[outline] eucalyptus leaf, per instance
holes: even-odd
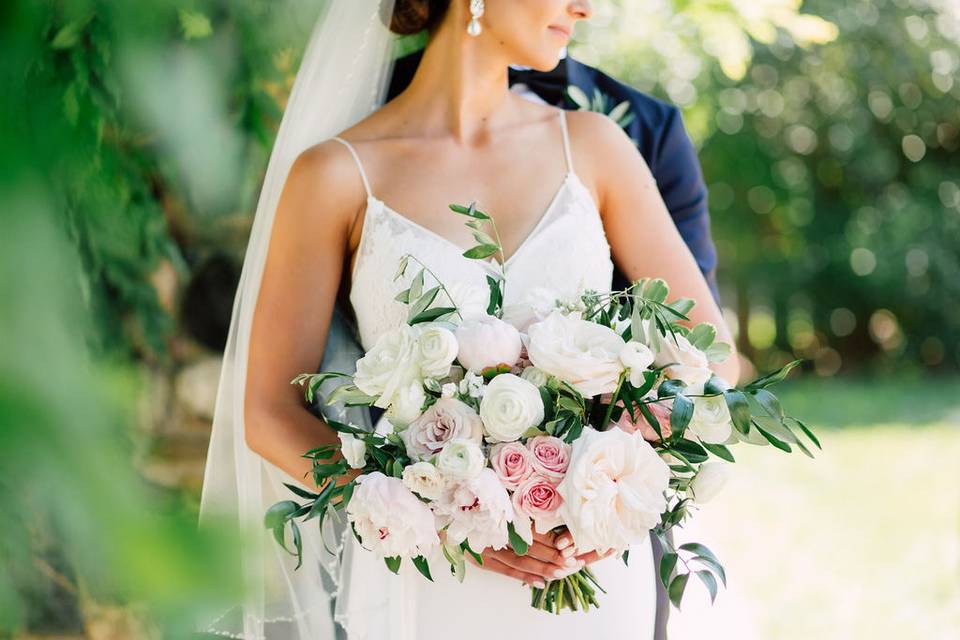
[[[668,589],[669,598],[672,603],[679,609],[688,580],[690,574],[678,574],[671,582]]]

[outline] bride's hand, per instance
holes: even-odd
[[[534,541],[524,556],[519,556],[508,548],[494,550],[488,547],[481,554],[484,563],[481,568],[514,578],[528,585],[543,588],[548,581],[564,577],[577,571],[585,565],[573,555],[575,550],[572,544],[572,538],[568,531],[564,530],[559,533],[533,534]],[[466,554],[473,564],[477,564],[470,554]]]

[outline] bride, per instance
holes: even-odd
[[[303,530],[304,564],[301,568],[258,525],[270,504],[292,497],[284,482],[313,490],[306,450],[337,441],[336,433],[304,407],[302,389],[288,383],[297,373],[316,370],[339,294],[353,315],[364,349],[371,347],[380,333],[404,321],[403,309],[392,297],[406,285],[393,279],[402,254],[415,254],[447,285],[459,306],[469,306],[486,287],[485,277],[503,268],[508,278],[504,306],[532,304],[544,295],[569,299],[583,289],[610,290],[614,262],[629,278],[662,277],[675,295],[696,300],[691,323],[713,322],[719,340],[733,342],[699,268],[669,216],[645,162],[624,132],[605,115],[537,104],[507,90],[510,64],[548,70],[555,67],[576,23],[592,16],[590,0],[347,0],[329,3],[311,38],[270,161],[244,265],[223,366],[201,504],[201,522],[221,514],[255,530],[240,559],[251,587],[246,600],[203,627],[203,631],[232,637],[313,640],[337,637],[405,640],[521,638],[540,637],[603,640],[653,637],[656,575],[649,542],[631,550],[629,567],[618,558],[577,553],[568,534],[539,536],[527,556],[485,549],[482,566],[472,566],[463,584],[456,584],[436,562],[431,583],[408,567],[395,577],[349,535],[339,535],[343,548],[328,549],[319,531]],[[521,584],[536,585],[574,571],[589,563],[607,589],[598,611],[553,617],[533,609]],[[410,87],[386,104],[381,104],[390,63],[388,24],[396,33],[428,28],[431,36]],[[447,205],[474,201],[494,218],[503,247],[504,262],[467,260],[459,255],[473,243],[471,233]],[[737,380],[736,356],[714,367],[724,379]],[[390,427],[383,416],[376,426],[357,411],[347,416],[366,427]],[[339,370],[353,372],[349,360]]]

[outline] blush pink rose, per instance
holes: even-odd
[[[490,451],[491,466],[506,489],[513,490],[530,477],[534,470],[533,463],[533,457],[524,445],[517,441],[496,444]]]
[[[549,481],[558,484],[563,478],[569,465],[571,446],[560,439],[552,436],[537,436],[527,441],[527,447],[532,454],[534,470]]]
[[[629,434],[639,430],[643,438],[650,442],[659,442],[659,437],[653,428],[638,411],[636,422],[631,417],[628,411],[624,410],[615,425]],[[653,403],[645,405],[657,420],[664,438],[669,438],[671,434],[670,423],[670,417],[671,409],[662,403]],[[622,402],[618,400],[618,406],[623,406]]]
[[[519,515],[528,517],[534,521],[537,532],[543,534],[562,523],[558,510],[564,500],[557,491],[556,485],[546,478],[535,474],[530,477],[515,490],[511,498],[515,510]]]

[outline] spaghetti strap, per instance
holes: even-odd
[[[354,159],[364,185],[368,198],[373,196],[366,173],[364,169],[357,153],[352,144],[351,144],[346,140],[338,136],[334,136],[332,139],[340,142],[348,148]]]
[[[566,109],[561,109],[560,114],[560,118],[563,140],[564,151],[568,174],[573,172],[573,165],[566,119]]]

